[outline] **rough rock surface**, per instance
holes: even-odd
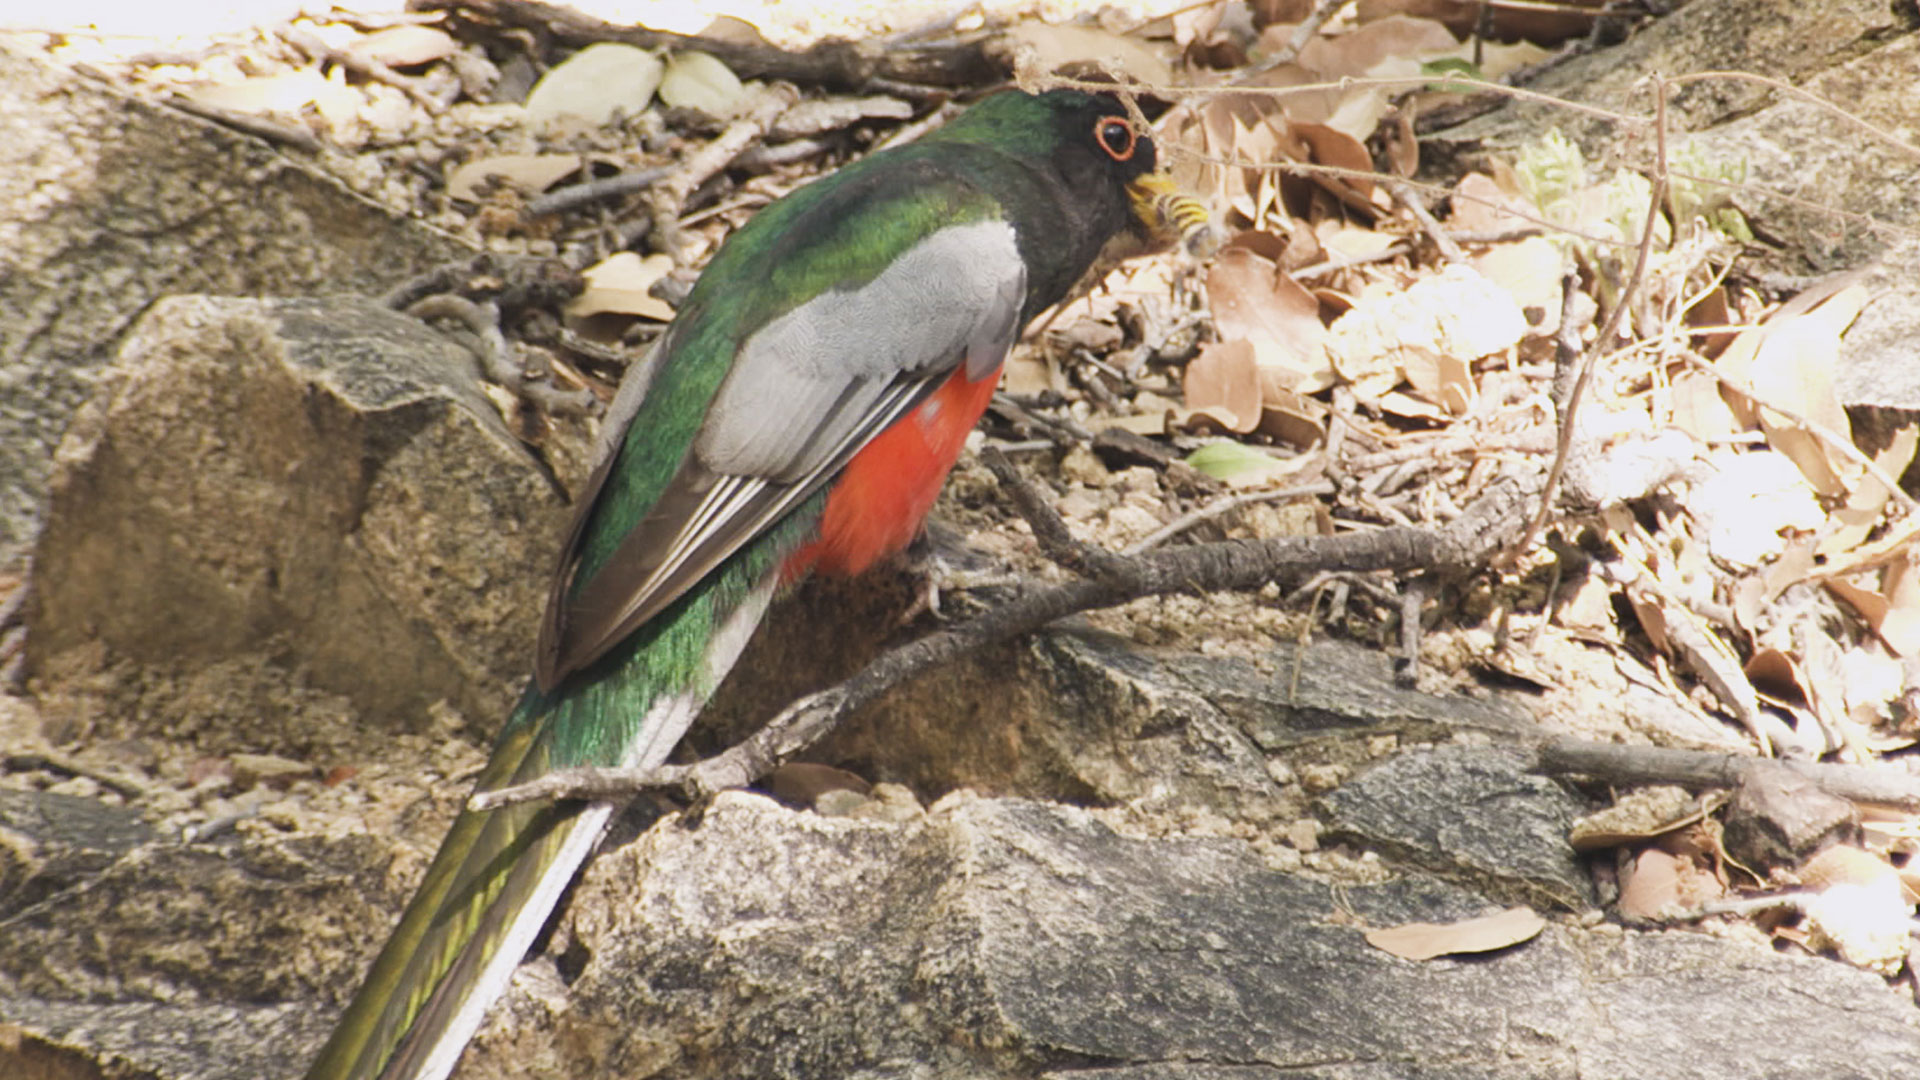
[[[1128,1066],[1157,1077],[1200,1066],[1325,1070],[1321,1076],[1400,1076],[1408,1067],[1454,1077],[1825,1075],[1842,1060],[1859,1076],[1897,1077],[1920,1048],[1917,1014],[1864,972],[1698,936],[1552,927],[1535,942],[1488,956],[1412,964],[1368,947],[1365,927],[1462,917],[1489,909],[1485,898],[1415,876],[1345,889],[1268,867],[1238,841],[1126,839],[1076,809],[1012,800],[949,799],[905,826],[831,819],[790,811],[755,795],[724,795],[695,826],[672,820],[594,866],[580,888],[560,969],[579,968],[545,1035],[490,1036],[468,1060],[469,1077],[599,1074],[689,1076],[1023,1076]]]
[[[88,395],[93,376],[111,360],[121,336],[150,304],[169,293],[204,292],[259,296],[338,292],[374,293],[414,272],[467,253],[455,239],[350,192],[338,181],[265,144],[49,64],[44,59],[0,43],[0,186],[0,387],[0,561],[0,567],[15,562],[39,524],[52,454],[72,413]]]
[[[178,297],[159,302],[130,333],[119,360],[72,423],[56,459],[47,522],[35,556],[42,587],[30,623],[30,663],[40,673],[71,672],[122,661],[178,669],[227,662],[257,669],[291,657],[301,687],[344,696],[366,721],[416,731],[428,706],[443,700],[470,716],[491,719],[523,679],[544,586],[565,517],[565,501],[480,392],[469,353],[418,322],[361,301],[271,301]],[[145,734],[189,724],[199,733],[220,727],[204,695],[148,688]],[[227,717],[229,742],[213,738],[210,749],[312,750],[299,730],[256,715]],[[133,734],[103,720],[100,735]]]
[[[1327,824],[1327,839],[1376,850],[1474,888],[1488,896],[1549,909],[1581,911],[1593,903],[1589,874],[1566,843],[1569,830],[1586,805],[1555,781],[1529,773],[1524,753],[1482,746],[1449,746],[1395,755],[1332,791],[1320,802]]]

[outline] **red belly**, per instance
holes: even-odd
[[[901,550],[913,539],[971,431],[988,404],[998,380],[998,370],[975,383],[967,380],[964,365],[912,412],[875,437],[851,459],[828,495],[817,539],[792,554],[783,570],[790,581],[810,571],[841,575],[858,574],[883,557]]]

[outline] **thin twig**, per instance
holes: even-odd
[[[1348,0],[1320,0],[1306,18],[1297,26],[1282,47],[1263,59],[1260,63],[1243,71],[1236,81],[1244,83],[1275,68],[1293,62],[1311,39],[1333,16],[1346,6]]]
[[[1141,554],[1198,525],[1242,507],[1262,503],[1332,494],[1337,490],[1337,486],[1327,480],[1271,490],[1224,495],[1175,519],[1123,550],[1123,554],[1131,556]]]
[[[1468,259],[1462,248],[1434,217],[1417,192],[1402,180],[1389,179],[1382,182],[1389,194],[1412,216],[1433,243],[1443,259],[1449,263],[1461,263]]]
[[[195,101],[182,95],[174,94],[163,99],[165,104],[181,111],[272,143],[292,147],[312,153],[320,153],[323,144],[320,139],[307,130],[268,118]]]
[[[1541,501],[1520,540],[1499,559],[1501,565],[1512,565],[1525,551],[1552,513],[1555,499],[1573,443],[1579,405],[1600,357],[1616,334],[1633,297],[1637,294],[1644,278],[1658,224],[1665,205],[1667,186],[1667,93],[1665,81],[1656,74],[1650,78],[1655,98],[1656,151],[1648,207],[1633,269],[1612,310],[1580,361],[1579,373],[1561,409],[1556,453],[1541,493]]]
[[[648,188],[673,172],[671,167],[657,166],[558,188],[529,202],[525,210],[526,217],[535,217],[563,212],[596,202],[612,200]]]
[[[733,121],[726,130],[683,161],[678,169],[660,181],[651,192],[654,245],[672,256],[678,264],[684,259],[677,239],[680,228],[678,218],[692,192],[723,169],[750,144],[761,137],[797,100],[797,93],[790,85],[777,84],[764,89],[746,114]]]
[[[446,111],[447,105],[426,91],[419,81],[399,73],[380,60],[332,46],[318,37],[295,26],[282,26],[279,35],[318,63],[335,63],[351,72],[398,89],[429,113],[438,116]]]
[[[1820,791],[1856,802],[1920,811],[1920,777],[1895,768],[1824,763],[1792,759],[1773,759],[1704,751],[1599,743],[1561,737],[1538,747],[1533,771],[1548,775],[1582,775],[1620,785],[1647,784],[1673,784],[1691,788],[1734,788],[1753,775],[1775,770],[1812,782]]]

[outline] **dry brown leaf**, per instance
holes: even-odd
[[[1834,530],[1820,541],[1816,553],[1823,558],[1831,558],[1852,549],[1865,539],[1878,523],[1890,494],[1886,486],[1869,474],[1864,476],[1849,496],[1846,504],[1835,511],[1831,519]],[[1889,477],[1901,477],[1911,463],[1920,440],[1920,425],[1910,424],[1898,430],[1887,445],[1873,459],[1877,467]]]
[[[539,193],[582,167],[582,158],[576,154],[553,153],[549,154],[508,154],[479,158],[457,167],[447,179],[448,195],[452,198],[471,201],[480,199],[479,190],[484,181],[496,178],[524,193]]]
[[[1758,692],[1774,700],[1791,704],[1803,704],[1811,702],[1813,698],[1797,665],[1791,657],[1777,649],[1768,647],[1756,649],[1744,668],[1745,674]]]
[[[1708,373],[1690,368],[1672,376],[1670,394],[1672,423],[1703,443],[1723,440],[1741,431],[1744,427],[1729,407],[1721,392],[1719,380]]]
[[[1863,285],[1841,289],[1809,311],[1783,310],[1763,326],[1740,333],[1715,363],[1737,386],[1749,386],[1757,399],[1775,401],[1842,438],[1850,438],[1850,426],[1832,381],[1842,336],[1869,296]],[[1747,402],[1735,402],[1735,414],[1762,427],[1771,446],[1790,457],[1818,493],[1835,497],[1846,494],[1860,468],[1798,423]]]
[[[1805,904],[1810,948],[1831,949],[1845,961],[1890,978],[1905,964],[1913,906],[1905,897],[1899,877],[1891,873],[1865,884],[1843,883],[1826,888]]]
[[[599,314],[633,315],[660,321],[670,321],[674,315],[673,308],[647,291],[651,286],[675,267],[672,258],[661,253],[642,258],[636,253],[628,251],[613,255],[585,271],[586,287],[565,309],[570,318],[584,318]]]
[[[1207,273],[1207,294],[1216,325],[1223,339],[1243,338],[1251,344],[1259,368],[1277,374],[1280,386],[1302,394],[1311,394],[1332,385],[1332,371],[1322,345],[1328,333],[1319,318],[1318,303],[1309,291],[1278,271],[1273,263],[1242,247],[1221,252]]]
[[[1338,375],[1353,382],[1356,394],[1377,399],[1403,378],[1410,379],[1418,396],[1455,415],[1466,410],[1475,391],[1468,368],[1472,361],[1514,346],[1526,332],[1526,321],[1509,294],[1466,265],[1454,264],[1399,293],[1369,294],[1335,322],[1327,335],[1326,350]]]
[[[1648,589],[1630,588],[1625,591],[1629,604],[1635,615],[1636,619],[1656,650],[1663,655],[1671,655],[1672,646],[1668,635],[1664,607]]]
[[[1006,393],[1020,395],[1032,395],[1063,388],[1057,385],[1055,368],[1043,358],[1031,352],[1019,351],[1010,356],[1003,365],[1000,389]]]
[[[1230,340],[1206,345],[1185,370],[1183,386],[1188,409],[1208,416],[1222,423],[1228,430],[1244,434],[1253,431],[1260,422],[1263,391],[1255,347],[1242,337]]]
[[[1733,316],[1725,286],[1717,286],[1686,311],[1686,323],[1692,327],[1717,327],[1730,325]],[[1734,331],[1718,330],[1698,334],[1697,352],[1710,359],[1718,357],[1735,336]]]
[[[1258,429],[1281,443],[1304,449],[1320,444],[1326,438],[1326,418],[1330,411],[1326,405],[1314,398],[1304,396],[1274,385],[1270,377],[1263,377],[1261,422]]]
[[[1538,935],[1546,925],[1545,919],[1530,907],[1513,907],[1499,913],[1448,924],[1412,923],[1370,931],[1364,938],[1374,947],[1408,960],[1425,960],[1452,954],[1489,952],[1525,942]]]
[[[1913,561],[1910,551],[1890,564],[1882,573],[1882,592],[1888,601],[1888,610],[1877,630],[1881,637],[1902,656],[1911,656],[1920,651],[1920,564]]]
[[[1850,605],[1896,655],[1906,658],[1920,656],[1920,614],[1910,606],[1897,606],[1882,592],[1839,578],[1827,578],[1822,583],[1836,596]],[[1906,566],[1889,567],[1889,574],[1898,571],[1905,577]]]
[[[1680,901],[1682,872],[1687,860],[1653,846],[1639,853],[1622,871],[1617,908],[1621,916],[1630,921],[1645,921],[1654,919],[1683,906]]]
[[[1349,259],[1363,259],[1372,257],[1397,242],[1398,238],[1386,233],[1340,221],[1328,220],[1319,223],[1313,230],[1323,250],[1331,257]]]
[[[1686,511],[1702,524],[1709,550],[1716,559],[1741,567],[1754,568],[1784,552],[1787,532],[1809,532],[1821,526],[1826,516],[1806,479],[1793,462],[1780,453],[1764,450],[1743,453],[1723,448],[1707,456],[1712,471],[1694,485]]]
[[[1372,172],[1373,165],[1371,156],[1360,140],[1328,124],[1294,122],[1290,129],[1306,142],[1311,151],[1312,162],[1362,173]],[[1370,179],[1359,177],[1327,177],[1327,181],[1342,183],[1364,196],[1371,196],[1375,185]]]
[[[1419,61],[1431,56],[1451,53],[1459,49],[1459,41],[1446,27],[1433,20],[1401,16],[1392,16],[1369,21],[1352,32],[1336,36],[1316,35],[1300,51],[1298,63],[1323,78],[1358,77],[1373,74],[1378,66],[1388,61],[1412,61],[1417,74]],[[1267,45],[1273,27],[1264,33],[1262,44]]]
[[[1572,630],[1582,631],[1605,640],[1613,640],[1617,635],[1612,587],[1597,574],[1585,574],[1570,595],[1563,592],[1554,612],[1555,622]]]
[[[1149,85],[1165,86],[1173,81],[1172,69],[1155,49],[1140,39],[1086,26],[1055,25],[1028,20],[1006,30],[1005,39],[1020,51],[1031,50],[1031,61],[1041,72],[1050,73],[1065,67],[1080,67],[1090,64],[1126,75]]]
[[[1517,70],[1542,62],[1554,54],[1554,50],[1546,48],[1532,40],[1517,40],[1512,42],[1490,41],[1465,41],[1457,45],[1451,57],[1472,62],[1477,58],[1477,65],[1482,77],[1490,81],[1496,81]],[[1422,59],[1440,59],[1447,53]]]
[[[1846,844],[1838,844],[1823,849],[1813,855],[1798,872],[1797,876],[1802,884],[1811,889],[1823,889],[1840,884],[1869,885],[1895,873],[1895,869],[1885,858],[1858,847]]]
[[[1494,245],[1470,260],[1471,265],[1483,275],[1507,291],[1526,318],[1531,336],[1552,336],[1560,326],[1563,292],[1562,281],[1568,264],[1566,255],[1561,247],[1545,237],[1532,237],[1517,242]]]
[[[330,78],[315,66],[275,74],[245,78],[237,82],[193,87],[183,92],[193,102],[237,112],[297,116],[310,105],[336,130],[352,122],[367,101],[361,92],[345,84],[344,77]]]
[[[419,66],[452,55],[457,46],[453,38],[445,32],[433,27],[414,25],[392,27],[366,35],[353,42],[346,50],[351,55],[397,68]]]
[[[1450,204],[1449,223],[1456,229],[1464,231],[1496,232],[1527,227],[1533,224],[1529,217],[1538,215],[1531,203],[1519,190],[1517,184],[1502,184],[1497,178],[1481,173],[1470,173],[1457,183]],[[1496,171],[1511,174],[1511,169],[1496,161]]]

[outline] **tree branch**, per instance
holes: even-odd
[[[1234,540],[1162,550],[1131,558],[1102,553],[1099,578],[1034,589],[975,618],[885,652],[844,683],[796,701],[749,738],[711,758],[690,765],[641,770],[593,769],[558,772],[531,783],[475,794],[468,805],[476,810],[543,798],[619,799],[647,789],[676,788],[694,798],[750,783],[820,739],[852,713],[908,679],[972,651],[1034,631],[1067,616],[1144,597],[1191,591],[1239,591],[1301,580],[1321,571],[1398,571],[1461,572],[1477,569],[1524,527],[1528,493],[1520,480],[1501,476],[1453,521],[1439,527],[1397,526],[1333,536]]]

